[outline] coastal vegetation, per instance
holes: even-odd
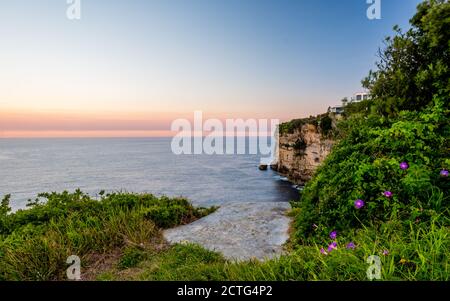
[[[337,247],[326,255],[319,251],[324,245],[312,242],[298,245],[294,240],[288,245],[289,255],[264,262],[253,261],[237,263],[228,262],[220,254],[206,250],[199,246],[191,244],[168,245],[161,237],[162,227],[187,223],[210,213],[213,209],[194,208],[184,199],[157,198],[146,194],[139,195],[124,193],[106,195],[96,200],[79,191],[73,193],[55,193],[43,195],[49,199],[46,203],[33,203],[30,209],[8,214],[8,198],[2,201],[0,260],[0,280],[66,280],[67,257],[75,254],[81,258],[83,280],[366,280],[367,257],[377,253],[381,258],[383,280],[449,280],[449,263],[447,254],[449,245],[448,228],[441,227],[435,220],[424,223],[414,223],[407,226],[398,219],[384,224],[382,228],[369,227],[336,234]],[[298,210],[293,210],[292,215],[298,215]]]
[[[191,244],[168,245],[161,237],[161,229],[192,222],[216,209],[195,208],[185,199],[121,193],[102,195],[98,200],[80,192],[42,194],[46,202],[30,201],[30,209],[11,213],[8,195],[3,199],[0,209],[0,280],[45,280],[66,279],[66,258],[71,255],[80,256],[87,280],[368,280],[368,267],[372,266],[371,255],[380,259],[380,280],[450,280],[450,211],[449,202],[450,134],[449,109],[450,87],[450,2],[441,0],[428,0],[419,5],[416,15],[411,19],[411,28],[406,33],[395,27],[395,36],[385,39],[385,48],[380,50],[377,70],[371,72],[362,84],[371,92],[372,99],[346,105],[344,115],[333,134],[338,140],[331,153],[297,199],[292,202],[293,228],[286,255],[263,262],[253,261],[236,263],[227,261],[219,254]],[[280,132],[291,132],[305,121],[295,120],[280,127]],[[324,130],[331,131],[331,121],[321,116]]]
[[[315,116],[311,116],[307,118],[299,119],[295,119],[285,123],[279,124],[279,131],[280,135],[287,134],[292,134],[296,130],[300,130],[303,125],[307,124],[311,124],[319,128],[322,135],[326,136],[332,131],[333,127],[332,125],[333,121],[329,114],[328,113]]]
[[[131,266],[143,257],[166,248],[161,235],[161,229],[191,222],[211,212],[215,209],[194,208],[186,199],[180,198],[155,197],[149,194],[135,194],[125,193],[101,194],[100,199],[94,199],[80,191],[70,192],[41,194],[39,199],[28,203],[29,209],[10,213],[9,196],[3,198],[0,209],[0,280],[50,280],[67,279],[66,272],[68,266],[66,262],[68,257],[74,255],[79,257],[89,279],[91,267],[96,272],[99,264],[106,260],[119,260],[118,265],[123,268]]]
[[[419,4],[416,15],[411,19],[411,27],[406,33],[396,26],[394,36],[386,38],[384,48],[379,50],[379,59],[376,71],[371,71],[362,84],[371,92],[371,100],[347,104],[343,119],[337,122],[337,128],[333,133],[338,141],[332,152],[306,186],[299,200],[292,202],[293,232],[289,246],[290,254],[277,259],[264,262],[226,263],[223,259],[189,245],[178,245],[175,249],[186,254],[186,260],[176,261],[177,252],[164,254],[160,257],[145,261],[135,275],[138,279],[229,280],[367,280],[368,258],[378,255],[382,280],[450,280],[450,262],[448,254],[450,247],[450,219],[448,170],[450,166],[450,124],[449,120],[450,76],[450,5],[448,1],[430,0]],[[329,132],[331,123],[322,117],[294,120],[280,126],[280,133],[291,133],[305,123],[326,124]],[[153,272],[149,272],[148,266],[154,266]]]
[[[450,112],[449,108],[450,88],[450,2],[430,0],[420,4],[416,14],[411,20],[411,28],[406,32],[395,26],[395,36],[386,38],[385,48],[380,50],[376,71],[371,71],[362,84],[371,92],[371,100],[348,104],[345,108],[345,118],[338,123],[338,142],[331,153],[305,188],[299,201],[293,203],[296,210],[294,241],[299,245],[317,244],[325,246],[321,253],[325,256],[334,256],[337,236],[345,237],[353,250],[361,244],[354,239],[360,232],[372,238],[374,243],[373,255],[381,252],[381,246],[374,246],[382,241],[390,242],[381,253],[390,258],[389,269],[409,270],[414,271],[414,278],[404,275],[399,279],[436,279],[449,280],[449,258],[446,250],[450,250],[449,229],[449,192],[448,170],[450,166]],[[422,238],[414,242],[411,236]],[[342,242],[337,244],[340,248],[345,247]]]

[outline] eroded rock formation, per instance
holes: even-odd
[[[316,170],[330,152],[334,141],[331,137],[330,133],[335,124],[335,120],[334,116],[322,115],[315,118],[302,119],[291,121],[290,123],[280,127],[279,148],[279,157],[278,162],[275,168],[278,172],[287,176],[289,180],[296,184],[303,185],[310,180]]]

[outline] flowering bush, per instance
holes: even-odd
[[[406,222],[426,221],[435,216],[449,215],[448,199],[449,182],[445,172],[449,166],[449,109],[445,107],[443,100],[435,99],[434,105],[427,108],[420,113],[404,111],[396,118],[387,118],[374,115],[356,114],[341,122],[342,138],[311,181],[306,186],[300,201],[294,205],[300,208],[296,223],[298,233],[297,237],[301,239],[314,235],[324,238],[333,229],[341,231],[371,223],[377,223],[397,218]],[[318,224],[318,229],[312,229],[312,223]]]

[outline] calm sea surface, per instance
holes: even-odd
[[[293,185],[272,171],[258,171],[258,165],[260,157],[256,155],[174,155],[171,151],[169,138],[120,138],[116,139],[0,139],[0,198],[7,193],[12,195],[12,207],[16,209],[24,207],[28,199],[35,198],[38,193],[43,192],[73,190],[79,188],[95,197],[102,190],[110,191],[149,192],[157,195],[180,196],[188,197],[194,204],[201,205],[221,204],[225,202],[246,201],[268,202],[275,201],[287,201],[298,198],[298,192]]]

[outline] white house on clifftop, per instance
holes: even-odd
[[[367,92],[357,92],[359,93],[355,93],[354,96],[351,97],[349,102],[351,103],[355,103],[370,99],[370,94]],[[328,108],[328,113],[341,114],[345,111],[344,110],[345,104],[341,104],[343,105],[339,105],[333,106]]]

